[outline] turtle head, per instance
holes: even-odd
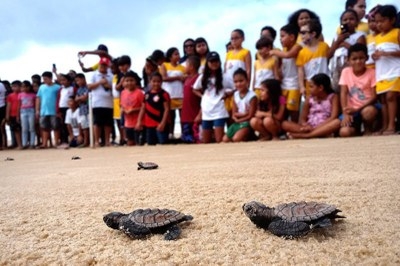
[[[106,224],[109,227],[113,229],[119,229],[119,226],[121,218],[126,216],[127,215],[119,212],[112,212],[103,216],[103,220]]]
[[[249,218],[253,223],[262,228],[267,228],[269,224],[272,220],[274,217],[274,209],[270,208],[259,202],[254,201],[250,201],[252,202],[245,203],[242,208],[247,217],[249,217]]]

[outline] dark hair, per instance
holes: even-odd
[[[277,33],[275,29],[273,27],[269,26],[264,26],[261,30],[260,32],[262,33],[262,31],[267,30],[269,31],[271,36],[273,40],[273,42],[276,38]]]
[[[315,19],[319,20],[320,19],[318,15],[314,12],[308,9],[300,9],[296,11],[291,15],[289,16],[288,20],[288,24],[293,24],[291,25],[295,26],[298,31],[300,30],[298,24],[298,19],[301,13],[305,12],[309,14],[310,18],[311,19]]]
[[[348,58],[350,58],[351,54],[355,52],[360,52],[360,51],[364,53],[367,59],[369,55],[368,54],[368,49],[366,45],[365,44],[357,43],[353,45],[348,48]]]
[[[174,52],[178,51],[179,53],[179,51],[176,47],[173,47],[169,48],[166,52],[165,56],[168,62],[170,62],[172,56]]]
[[[52,79],[53,75],[52,72],[48,71],[46,71],[42,73],[42,77],[46,77]]]
[[[37,74],[35,74],[31,76],[32,81],[33,80],[36,80],[40,82],[41,80],[41,76]]]
[[[127,55],[122,55],[118,60],[118,66],[125,65],[131,65],[131,58]]]
[[[210,51],[208,44],[205,38],[201,37],[199,37],[195,39],[195,45],[199,44],[200,43],[205,43],[207,47],[207,50],[205,55],[207,55]],[[195,48],[195,51],[196,55],[200,56],[197,52]]]
[[[256,42],[256,46],[255,44],[257,50],[265,47],[270,48],[274,47],[273,46],[273,44],[272,40],[266,37],[262,37]]]
[[[203,75],[201,82],[202,88],[202,92],[204,92],[207,88],[210,81],[209,80],[210,78],[212,73],[211,70],[208,65],[209,60],[207,59],[204,70]],[[221,65],[221,61],[217,59],[220,62],[220,66],[218,70],[216,71],[215,76],[215,82],[216,94],[220,93],[218,92],[223,89],[223,73]],[[215,60],[217,60],[216,59],[212,59]]]
[[[314,36],[318,39],[320,36],[322,32],[322,26],[319,20],[315,19],[311,19],[311,20],[307,22],[307,24],[311,33],[314,32],[316,33],[316,36]]]
[[[323,86],[325,93],[329,94],[334,93],[334,90],[332,88],[331,81],[330,77],[327,74],[321,73],[314,75],[311,79],[315,85],[319,86]]]
[[[188,56],[186,53],[185,48],[186,43],[188,42],[192,42],[193,43],[193,47],[194,49],[195,41],[191,38],[186,39],[183,43],[183,55],[180,59],[179,63],[185,62],[187,60]]]
[[[238,68],[238,69],[234,71],[233,76],[233,77],[237,75],[241,75],[247,80],[248,80],[248,76],[246,71],[242,68]]]
[[[267,79],[261,82],[262,87],[263,85],[266,89],[267,87],[269,97],[271,102],[271,104],[270,109],[271,107],[273,113],[275,113],[279,110],[280,104],[280,99],[282,92],[280,81],[275,79]],[[260,101],[260,103],[260,108],[262,105]]]
[[[33,92],[33,88],[31,82],[27,80],[24,80],[22,83],[24,86],[28,88],[28,92]]]
[[[150,80],[154,77],[159,77],[161,80],[162,82],[163,78],[162,75],[157,71],[153,72],[150,76]]]
[[[357,12],[353,9],[347,9],[343,12],[342,13],[340,17],[340,21],[339,22],[341,23],[343,16],[347,13],[351,13],[355,16],[357,23],[359,19],[358,16]]]
[[[60,76],[61,76],[67,80],[67,81],[71,83],[72,81],[72,77],[70,75],[66,74],[60,74]]]
[[[83,73],[79,73],[74,77],[76,78],[85,79],[85,75]]]
[[[243,30],[241,29],[236,29],[231,32],[235,32],[239,34],[241,38],[245,38],[245,34]]]
[[[293,26],[295,25],[289,24],[284,25],[286,26],[281,27],[281,29],[279,30],[283,31],[289,35],[294,35],[296,40],[298,36],[298,27]]]
[[[152,59],[156,62],[161,61],[159,60],[164,60],[165,58],[164,52],[158,49],[157,49],[155,50],[154,50],[151,56]]]
[[[200,59],[199,57],[195,55],[192,55],[188,57],[186,62],[191,64],[195,69],[196,70],[198,70],[200,66],[201,62],[200,63]]]
[[[345,8],[346,10],[352,8],[357,4],[358,0],[346,0],[345,4]]]
[[[20,80],[14,80],[16,81],[12,81],[11,84],[12,85],[21,86],[22,84]]]
[[[380,7],[379,7],[377,11],[377,14],[379,14],[383,17],[391,19],[396,19],[397,15],[397,10],[395,6],[393,5],[384,5]]]
[[[229,42],[225,44],[225,48],[228,49],[231,44],[232,46],[231,41],[229,41]]]
[[[130,77],[134,79],[135,79],[137,85],[140,85],[141,81],[141,79],[137,73],[131,70],[129,71],[126,73],[125,73],[124,77]]]
[[[103,44],[99,44],[97,50],[100,50],[108,53],[108,49],[107,46]]]

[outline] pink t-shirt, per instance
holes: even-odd
[[[20,102],[20,109],[24,109],[33,108],[35,107],[35,103],[36,95],[37,94],[31,93],[22,92],[18,94],[18,99]]]
[[[124,89],[121,93],[121,99],[120,104],[125,110],[129,110],[135,108],[141,107],[144,102],[144,94],[142,90],[137,88],[136,90],[130,91],[126,89]],[[125,122],[124,126],[128,128],[133,128],[136,126],[138,119],[139,115],[139,111],[136,112],[128,114],[124,114]]]
[[[365,102],[371,99],[373,93],[375,89],[376,81],[375,69],[371,68],[367,68],[365,73],[360,76],[356,76],[353,72],[351,67],[347,67],[343,69],[339,82],[339,85],[347,86],[348,90],[348,100],[347,107],[359,108],[365,104]]]

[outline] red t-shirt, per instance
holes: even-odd
[[[183,92],[184,94],[183,99],[183,103],[181,115],[181,122],[186,123],[193,123],[200,110],[200,108],[201,98],[194,94],[193,91],[193,86],[199,75],[198,74],[191,77],[189,77],[185,80],[184,85]]]
[[[164,103],[166,102],[170,105],[170,98],[169,93],[162,89],[156,92],[155,92],[151,90],[145,94],[145,105],[144,126],[149,127],[157,127],[162,120],[162,119],[164,112]]]
[[[121,98],[120,105],[125,109],[123,110],[128,110],[141,107],[144,101],[144,94],[142,90],[140,89],[135,89],[132,91],[125,89],[121,91]],[[124,125],[127,128],[134,128],[136,125],[138,120],[139,112],[139,111],[128,114],[124,113],[125,122]]]
[[[14,92],[7,96],[7,104],[10,105],[10,117],[17,117],[18,115],[18,93]]]

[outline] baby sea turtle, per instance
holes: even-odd
[[[138,170],[142,169],[149,170],[158,168],[158,165],[156,163],[150,162],[139,162],[137,163],[138,165]]]
[[[76,156],[72,156],[71,160],[80,160],[81,158],[82,157]]]
[[[278,236],[291,239],[305,235],[315,228],[324,228],[332,225],[331,221],[337,218],[346,218],[337,214],[341,211],[334,206],[325,203],[309,202],[294,202],[286,204],[280,204],[274,208],[270,208],[261,203],[254,201],[252,201],[243,205],[243,212],[249,217],[251,221],[259,227],[268,230]]]
[[[8,157],[4,160],[7,161],[14,161],[14,158]]]
[[[194,218],[190,215],[186,215],[178,211],[166,209],[137,209],[130,213],[126,214],[118,212],[114,212],[104,215],[103,220],[108,227],[119,230],[133,238],[142,238],[148,235],[157,233],[161,234],[165,233],[164,240],[174,240],[178,238],[181,233],[181,230],[178,224],[185,221],[189,221]]]

